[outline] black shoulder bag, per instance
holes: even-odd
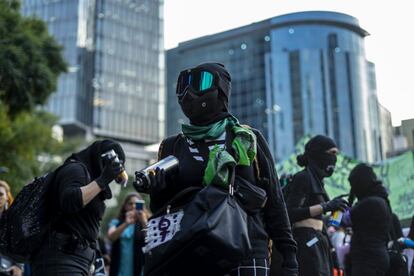
[[[203,188],[191,187],[184,190],[178,194],[148,221],[146,244],[143,250],[145,254],[144,275],[155,275],[223,275],[238,265],[240,261],[248,257],[251,251],[251,244],[249,238],[247,224],[247,215],[233,194],[235,174],[236,169],[232,168],[230,185],[228,190],[212,185]]]

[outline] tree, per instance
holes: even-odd
[[[47,27],[45,23],[39,19],[21,16],[19,2],[15,0],[0,0],[0,101],[2,101],[9,107],[8,112],[13,117],[23,111],[31,111],[38,105],[44,104],[51,93],[56,90],[56,85],[59,74],[66,71],[66,64],[61,54],[62,48],[47,31]]]
[[[13,119],[9,119],[7,107],[0,102],[0,167],[4,167],[8,168],[8,172],[0,175],[0,179],[6,180],[11,186],[14,195],[27,183],[35,176],[41,175],[48,171],[54,169],[63,162],[66,157],[77,148],[81,145],[81,141],[75,138],[67,140],[63,143],[57,140],[52,137],[52,127],[57,121],[57,117],[49,113],[43,111],[23,112],[19,113]]]
[[[52,126],[57,123],[57,119],[54,115],[40,110],[36,107],[45,103],[49,96],[56,88],[57,79],[59,74],[66,71],[66,64],[62,56],[62,48],[48,33],[45,23],[35,18],[27,18],[20,15],[20,5],[18,0],[0,0],[0,167],[8,167],[8,172],[0,175],[0,178],[6,180],[11,186],[14,193],[18,192],[33,176],[41,174],[46,170],[54,167],[58,164],[51,158],[43,158],[52,160],[47,162],[38,159],[42,157],[53,157],[60,156],[64,158],[69,145],[75,147],[75,143],[61,143],[52,137]]]

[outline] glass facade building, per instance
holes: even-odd
[[[57,92],[52,95],[46,108],[59,116],[66,133],[88,133],[94,136],[107,137],[137,144],[145,145],[158,142],[164,135],[164,64],[163,27],[163,0],[22,0],[22,13],[27,16],[34,15],[46,21],[50,32],[64,48],[64,56],[68,64],[68,72],[59,78]]]
[[[375,161],[381,158],[381,141],[380,120],[375,81],[375,66],[365,58],[364,37],[369,34],[360,27],[357,19],[342,13],[319,11],[286,14],[243,27],[181,43],[177,47],[167,52],[167,133],[171,134],[179,130],[179,123],[186,120],[179,108],[175,94],[175,83],[179,70],[207,61],[217,61],[226,65],[232,77],[232,89],[231,106],[233,114],[242,122],[261,130],[267,139],[276,161],[282,160],[292,153],[295,145],[304,135],[326,134],[335,139],[341,151],[350,156],[365,161]]]

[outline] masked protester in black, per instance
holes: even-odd
[[[108,184],[122,172],[125,155],[121,146],[116,142],[109,140],[95,142],[85,149],[70,156],[58,170],[53,187],[53,207],[56,211],[57,219],[52,225],[47,238],[32,262],[32,275],[36,276],[69,275],[81,276],[90,274],[93,267],[95,256],[96,241],[98,237],[100,222],[105,210],[104,200],[111,198],[112,194]],[[113,158],[104,164],[101,155],[113,149],[118,155],[119,163]]]
[[[190,186],[201,186],[206,185],[207,165],[212,160],[209,156],[217,144],[224,151],[233,151],[232,146],[228,146],[231,134],[237,137],[236,130],[246,138],[248,142],[243,142],[241,151],[246,150],[251,153],[245,160],[246,164],[241,165],[240,159],[236,158],[236,175],[258,186],[253,165],[253,158],[257,157],[261,175],[271,181],[265,187],[268,199],[266,204],[257,214],[249,216],[248,226],[253,249],[250,259],[240,261],[240,266],[229,271],[230,275],[268,275],[269,271],[268,246],[268,239],[271,238],[284,259],[283,266],[284,275],[297,275],[296,246],[291,234],[290,225],[280,187],[277,178],[273,160],[265,140],[259,131],[240,125],[235,117],[231,115],[228,108],[231,86],[231,77],[222,64],[214,63],[205,63],[194,68],[182,71],[178,79],[177,88],[178,101],[184,113],[188,118],[191,124],[182,126],[183,134],[176,135],[166,139],[161,143],[159,153],[159,160],[169,155],[173,155],[179,159],[178,175],[164,177],[163,171],[158,171],[156,176],[152,178],[151,209],[154,213],[180,191]],[[206,268],[197,268],[193,275],[202,275]],[[188,270],[193,271],[192,265],[188,263]],[[215,185],[214,182],[208,185]]]
[[[335,198],[330,200],[324,188],[323,179],[332,175],[334,171],[336,162],[337,147],[334,141],[327,136],[317,135],[310,139],[305,146],[305,152],[297,157],[298,164],[306,168],[294,175],[292,182],[287,188],[287,197],[285,200],[293,230],[293,234],[298,246],[299,275],[303,276],[307,275],[311,276],[318,275],[331,275],[333,270],[331,248],[326,234],[323,230],[322,214],[339,210],[344,210],[347,206],[347,202],[341,198]]]
[[[355,198],[359,200],[352,208],[350,212],[350,217],[352,225],[353,233],[350,252],[351,272],[351,276],[366,276],[377,275],[375,276],[387,275],[390,263],[389,256],[387,252],[387,244],[393,228],[393,221],[391,208],[388,199],[388,195],[383,185],[377,178],[372,168],[365,164],[359,164],[350,172],[349,179],[351,188],[350,199],[351,205]]]

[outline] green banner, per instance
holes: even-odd
[[[385,160],[382,163],[370,164],[379,178],[383,181],[384,185],[389,190],[389,198],[394,212],[402,219],[411,218],[414,214],[414,151],[408,151],[398,156]],[[335,172],[331,177],[324,179],[325,187],[328,194],[331,198],[343,194],[349,193],[350,187],[348,180],[349,173],[353,167],[357,165],[359,161],[348,157],[340,153],[338,156]],[[279,176],[283,174],[294,174],[303,169],[296,164],[296,156],[304,152],[304,145],[311,138],[308,136],[301,139],[298,143],[293,154],[286,160],[275,165]]]

